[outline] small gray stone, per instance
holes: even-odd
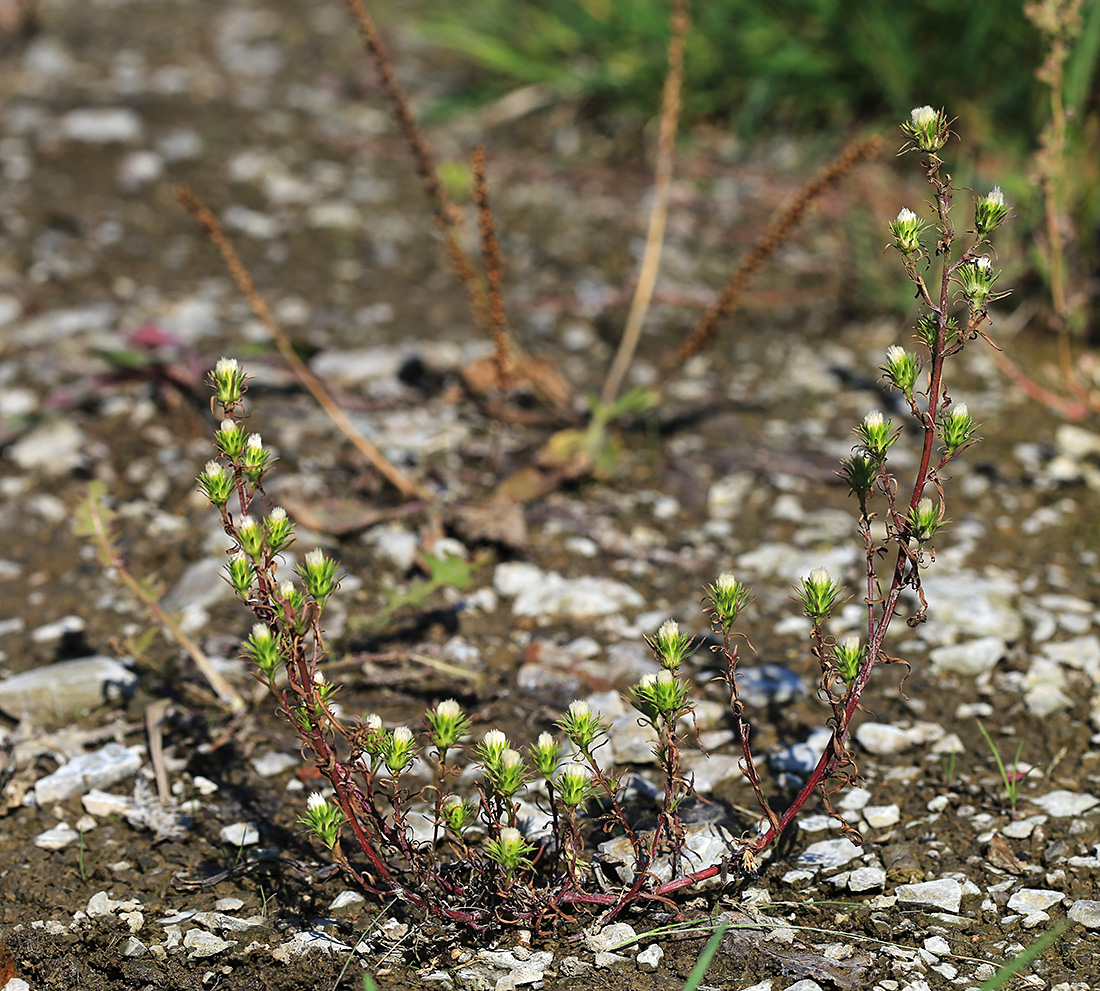
[[[183,936],[183,947],[189,951],[187,956],[189,960],[201,959],[211,957],[223,952],[233,946],[236,942],[225,940],[201,929],[194,928],[188,930]]]
[[[0,709],[15,717],[25,716],[37,726],[74,720],[88,711],[118,699],[130,697],[137,688],[138,677],[118,660],[110,657],[96,656],[61,662],[17,674],[0,681]]]
[[[34,789],[35,801],[41,807],[63,801],[75,795],[83,795],[92,790],[108,787],[134,775],[141,768],[141,758],[121,744],[112,741],[96,751],[75,757],[52,773],[36,782]]]
[[[915,905],[939,909],[957,915],[960,909],[963,891],[961,884],[953,878],[943,878],[925,882],[899,885],[894,891],[899,903]]]
[[[1069,920],[1090,929],[1100,928],[1100,901],[1080,899],[1073,903],[1067,914]]]
[[[900,807],[896,804],[885,806],[867,806],[862,811],[864,820],[873,828],[878,829],[887,828],[897,824],[900,820]]]
[[[934,616],[930,610],[930,619],[921,629],[923,639],[938,643],[952,643],[960,633],[997,638],[1009,642],[1018,640],[1024,634],[1024,619],[1014,603],[1019,592],[1017,581],[1007,576],[987,577],[971,572],[959,572],[954,574],[929,575],[921,581],[928,601],[935,604]]]
[[[891,724],[871,722],[865,722],[858,727],[854,735],[858,743],[871,754],[880,755],[887,755],[898,754],[912,746],[913,740],[907,732]]]
[[[558,968],[563,977],[575,977],[580,976],[592,968],[592,964],[576,956],[566,956],[560,961]]]
[[[246,822],[238,822],[226,826],[221,829],[219,834],[223,843],[235,847],[254,845],[260,842],[260,836],[258,828],[254,823]]]
[[[1056,790],[1046,795],[1027,799],[1033,804],[1043,809],[1051,816],[1058,818],[1063,817],[1076,817],[1091,809],[1100,803],[1100,799],[1090,794],[1071,792],[1067,790]]]
[[[318,952],[328,954],[346,953],[350,951],[351,947],[344,943],[331,937],[321,931],[309,930],[296,933],[291,939],[277,947],[272,952],[271,956],[281,963],[286,963],[295,958]]]
[[[816,982],[810,979],[802,979],[783,989],[783,991],[823,991],[822,987]]]
[[[618,965],[629,963],[630,958],[616,953],[605,951],[600,951],[594,954],[594,964],[597,969],[609,969]]]
[[[95,144],[130,142],[138,140],[143,132],[141,118],[130,108],[96,107],[71,110],[60,119],[60,132],[63,137],[73,141]]]
[[[1064,893],[1046,889],[1021,888],[1009,898],[1007,905],[1010,910],[1027,915],[1043,911],[1062,901],[1065,897]]]
[[[929,652],[929,657],[933,670],[939,673],[952,673],[967,677],[974,677],[989,671],[1006,655],[1007,648],[1005,641],[998,637],[990,636],[971,640],[961,643],[938,647]]]
[[[631,941],[635,939],[636,933],[632,926],[626,923],[613,923],[596,932],[585,933],[585,942],[588,949],[593,952],[606,951],[618,951],[622,943],[631,943],[629,949],[633,948]]]
[[[771,703],[787,703],[806,696],[808,692],[798,675],[788,668],[775,664],[763,664],[755,666],[738,667],[737,672],[738,693],[741,701],[751,708],[763,707]]]
[[[302,762],[300,756],[277,751],[268,751],[253,759],[251,763],[254,770],[263,778],[268,778],[276,776],[287,770],[300,766]]]
[[[860,854],[861,849],[846,838],[819,841],[806,848],[798,858],[799,865],[809,868],[818,869],[829,869],[842,866]]]
[[[854,869],[849,873],[847,885],[849,891],[853,893],[860,893],[881,890],[885,887],[886,879],[886,873],[885,869],[866,866]]]
[[[661,947],[656,944],[652,944],[637,954],[635,959],[637,967],[644,972],[653,972],[657,970],[664,953]]]
[[[49,475],[59,475],[71,469],[80,463],[87,439],[83,431],[71,419],[51,419],[34,428],[9,447],[8,455],[14,463],[25,470],[39,469]]]
[[[149,951],[145,944],[133,936],[129,936],[122,945],[122,955],[127,958],[136,958],[146,955]]]
[[[79,839],[79,833],[63,822],[54,827],[39,834],[33,840],[35,846],[47,850],[62,850]]]
[[[512,609],[515,616],[550,616],[586,619],[615,614],[627,609],[641,609],[645,604],[644,598],[632,587],[609,578],[589,576],[567,579],[556,573],[549,572],[541,583],[527,587],[516,596]]]

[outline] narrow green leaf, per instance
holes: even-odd
[[[724,923],[715,931],[697,959],[684,986],[683,991],[697,991],[705,976],[711,962],[729,926]]]

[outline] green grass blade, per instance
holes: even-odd
[[[1017,957],[1003,966],[991,977],[979,987],[978,991],[997,991],[1041,954],[1063,934],[1070,924],[1068,920],[1063,920],[1034,941]]]
[[[725,923],[715,931],[700,954],[687,979],[682,991],[697,991],[728,927]]]

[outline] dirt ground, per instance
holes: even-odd
[[[238,355],[256,375],[252,414],[279,456],[277,496],[311,508],[307,537],[332,549],[349,576],[329,622],[345,712],[378,712],[388,725],[415,721],[434,700],[455,696],[474,716],[477,733],[495,725],[524,740],[551,726],[571,697],[629,687],[610,672],[608,647],[640,636],[636,613],[672,614],[701,634],[700,588],[729,566],[752,573],[751,552],[773,546],[831,553],[851,505],[832,473],[864,411],[886,401],[877,377],[885,346],[903,339],[908,291],[880,251],[884,221],[924,195],[888,152],[824,200],[754,285],[719,342],[669,389],[658,417],[624,427],[622,457],[609,477],[566,486],[525,509],[526,539],[514,548],[465,538],[484,558],[466,592],[445,591],[377,628],[367,626],[417,574],[385,554],[368,524],[341,526],[335,514],[382,510],[385,533],[462,535],[446,507],[477,504],[547,438],[547,422],[499,422],[458,386],[457,368],[485,348],[449,271],[403,148],[341,3],[60,1],[39,3],[35,30],[0,53],[0,375],[4,480],[0,495],[0,677],[89,653],[134,657],[141,685],[130,701],[64,726],[0,724],[8,739],[45,741],[18,774],[29,782],[57,766],[58,732],[142,745],[147,705],[171,698],[164,738],[174,797],[191,805],[186,829],[163,837],[108,816],[60,851],[35,845],[42,832],[85,814],[78,796],[50,808],[0,805],[0,945],[31,989],[359,988],[365,966],[382,989],[500,986],[455,976],[486,948],[514,948],[517,932],[463,933],[369,901],[330,908],[345,886],[296,823],[313,778],[303,765],[261,776],[253,760],[298,744],[262,697],[233,732],[190,663],[165,638],[141,639],[148,621],[69,526],[91,478],[108,482],[129,567],[177,594],[186,568],[211,557],[212,516],[193,492],[213,427],[201,378],[221,354]],[[908,988],[974,986],[1081,902],[1100,899],[1099,812],[1058,816],[1033,803],[1056,791],[1097,794],[1092,647],[1100,605],[1094,423],[1077,434],[1009,388],[978,345],[968,349],[950,383],[980,414],[984,442],[950,480],[951,530],[935,568],[1008,585],[1020,625],[995,668],[976,679],[933,668],[928,651],[975,636],[961,620],[936,643],[902,629],[890,643],[913,664],[903,698],[893,669],[876,678],[865,700],[868,722],[939,726],[940,737],[890,753],[856,751],[872,805],[898,811],[867,827],[863,854],[887,870],[884,890],[861,894],[796,867],[806,845],[838,834],[793,829],[759,874],[679,901],[685,920],[739,912],[703,987]],[[579,393],[597,388],[624,318],[647,210],[649,132],[560,106],[489,130],[470,117],[428,129],[440,158],[454,162],[484,139],[504,249],[510,320],[523,341],[555,362]],[[842,142],[769,139],[750,149],[706,128],[684,140],[674,191],[665,266],[636,381],[654,376],[772,213]],[[404,510],[291,377],[172,191],[186,182],[224,218],[259,286],[307,359],[324,360],[344,406],[378,428],[384,450],[437,495],[435,505]],[[646,606],[599,622],[560,616],[517,617],[492,591],[495,566],[509,561],[629,582]],[[650,937],[665,953],[655,974],[634,965],[586,969],[581,919],[530,935],[530,950],[553,950],[544,988],[680,988],[707,936],[698,932]],[[813,686],[816,667],[785,585],[758,562],[757,600],[747,618],[757,654]],[[1100,970],[1096,930],[1076,921],[1014,987],[1084,989]],[[420,108],[461,81],[463,68],[417,44],[396,7],[384,23],[400,49],[398,68]],[[251,622],[239,604],[215,596],[199,605],[192,632],[245,692],[253,691],[235,653]],[[825,717],[810,693],[770,706],[753,720],[758,752],[802,741]],[[1029,300],[996,314],[1013,360],[1035,370],[1053,357],[1051,341],[1021,318]],[[195,911],[258,919],[209,958],[183,940]],[[891,900],[897,885],[947,878],[971,882],[956,913]],[[1014,815],[977,723],[980,716],[1009,760],[1020,743],[1029,771]],[[747,829],[756,815],[749,786],[733,777],[705,796]],[[362,951],[272,956],[298,932],[320,930]],[[395,368],[362,384],[341,377],[339,366],[365,347]],[[1063,894],[1043,920],[1005,906],[1019,886]],[[550,683],[530,671],[583,636],[595,640],[594,654],[558,663]],[[58,456],[32,463],[12,453],[36,430],[58,439]],[[730,477],[748,480],[736,515],[715,512],[715,485]],[[98,893],[140,902],[141,926],[93,908]],[[118,129],[115,141],[82,138],[80,110],[125,111],[94,126]],[[1049,710],[1027,700],[1045,671],[1066,703]],[[227,846],[223,826],[259,823],[259,846]],[[625,918],[640,934],[676,920],[652,911]],[[467,665],[472,677],[460,681],[424,656]],[[722,699],[697,659],[699,697]],[[1066,641],[1057,673],[1033,662]],[[1011,269],[1025,249],[1006,243],[1001,261]],[[126,953],[132,936],[164,952]],[[776,919],[797,927],[776,940]],[[931,745],[957,733],[957,748]]]

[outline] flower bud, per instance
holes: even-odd
[[[886,362],[881,368],[891,383],[908,399],[912,400],[919,370],[916,355],[910,353],[898,345],[891,345],[886,352]]]
[[[931,539],[944,523],[940,513],[934,505],[930,498],[922,498],[916,507],[910,509],[908,516],[910,534],[921,544]]]
[[[486,854],[503,868],[510,875],[519,868],[530,866],[529,855],[535,849],[525,841],[519,830],[512,827],[504,827],[497,838],[486,843]]]
[[[884,418],[881,412],[873,410],[868,412],[861,423],[855,428],[855,432],[863,448],[876,463],[881,464],[890,448],[896,441],[898,434],[891,432],[892,422]]]
[[[691,638],[680,632],[678,624],[675,620],[667,619],[660,627],[654,637],[645,637],[663,668],[674,671],[679,667],[685,657],[689,656],[693,649]]]
[[[833,582],[828,571],[823,568],[816,568],[811,571],[809,578],[800,578],[801,588],[795,588],[795,595],[802,604],[806,613],[812,620],[816,626],[820,626],[825,620],[836,604],[841,590],[840,584]]]
[[[850,684],[857,676],[862,666],[865,653],[858,636],[850,636],[834,646],[833,653],[834,660],[846,685]]]
[[[216,461],[211,460],[205,465],[203,473],[197,480],[200,490],[213,505],[220,510],[225,506],[232,494],[234,487],[233,474]]]
[[[945,452],[947,457],[953,457],[965,445],[973,440],[977,431],[977,427],[969,413],[967,403],[961,403],[951,408],[947,416],[941,419],[941,429]]]
[[[429,711],[426,717],[429,727],[429,732],[432,743],[443,757],[450,748],[454,747],[470,727],[470,721],[466,718],[457,702],[453,699],[448,699],[438,703],[434,710]]]
[[[264,522],[265,532],[269,553],[273,555],[284,549],[291,543],[294,523],[289,519],[285,510],[281,507],[275,507]]]
[[[415,759],[417,751],[414,745],[414,737],[412,731],[406,726],[399,726],[385,740],[383,756],[386,764],[392,774],[396,775],[412,764]]]
[[[322,609],[329,598],[339,585],[339,580],[337,576],[338,567],[335,561],[327,557],[321,549],[317,548],[307,553],[303,562],[296,570],[307,591]]]
[[[729,572],[722,572],[713,584],[705,587],[706,599],[708,600],[712,626],[728,637],[740,612],[751,599],[750,589],[736,580],[735,576]]]
[[[943,110],[936,111],[929,105],[912,109],[910,119],[901,126],[903,130],[920,150],[927,153],[935,153],[943,147],[949,135],[947,120]]]
[[[242,426],[230,418],[226,418],[221,421],[219,429],[215,431],[214,440],[215,444],[222,453],[233,462],[237,461],[243,453],[245,445],[245,435]]]
[[[1005,205],[1004,198],[1001,188],[997,186],[984,197],[979,198],[975,204],[975,226],[976,232],[980,238],[984,238],[1003,223],[1008,214],[1008,209]]]
[[[252,629],[252,633],[244,645],[246,654],[260,669],[269,681],[273,681],[282,659],[279,640],[272,633],[269,627],[263,623],[255,623]]]
[[[571,742],[583,753],[587,755],[596,739],[606,731],[598,713],[593,712],[588,703],[582,700],[574,700],[563,717],[557,724],[563,731]]]
[[[327,800],[319,792],[312,792],[307,800],[306,814],[297,820],[308,827],[330,850],[334,848],[338,840],[340,829],[346,820],[342,811]]]
[[[584,803],[591,794],[594,787],[590,773],[587,768],[572,763],[561,770],[553,781],[556,794],[561,804],[567,807],[575,807]]]
[[[920,220],[914,212],[906,208],[902,208],[897,215],[896,219],[889,224],[890,233],[894,237],[895,247],[908,258],[913,258],[922,251],[920,236],[927,224]]]
[[[209,381],[216,394],[216,401],[224,407],[230,407],[240,402],[247,379],[237,360],[233,358],[222,357],[217,362],[214,369],[209,376]]]
[[[247,602],[250,596],[255,574],[253,563],[243,551],[239,551],[231,556],[225,567],[227,580],[238,596]]]
[[[548,779],[555,773],[560,753],[560,746],[551,734],[544,732],[539,735],[537,742],[529,750],[532,761],[538,771],[544,778]]]

